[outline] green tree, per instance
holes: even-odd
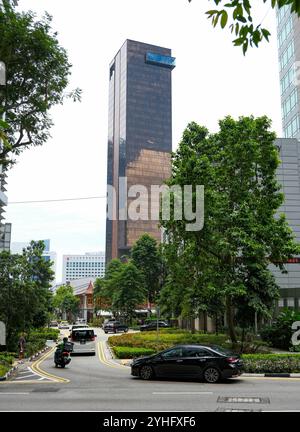
[[[125,316],[127,320],[131,321],[137,307],[145,301],[147,292],[144,285],[144,278],[142,274],[132,262],[123,263],[119,271],[112,276],[114,289],[112,300],[113,309],[118,311],[123,316]]]
[[[234,312],[242,303],[265,316],[269,316],[273,301],[278,297],[278,287],[268,267],[272,262],[284,272],[287,259],[300,252],[299,245],[295,244],[293,232],[289,227],[284,215],[276,215],[284,198],[276,177],[276,171],[280,163],[278,152],[274,142],[276,136],[270,129],[270,120],[266,118],[241,117],[237,120],[227,117],[219,122],[220,132],[210,135],[207,129],[191,122],[184,133],[178,149],[172,160],[172,175],[168,185],[205,185],[204,229],[197,231],[187,231],[185,224],[191,221],[181,220],[161,221],[169,237],[168,248],[172,248],[173,260],[167,259],[172,271],[176,262],[174,255],[187,264],[186,272],[187,278],[180,306],[182,310],[186,301],[189,305],[196,303],[197,307],[213,310],[217,303],[226,308],[227,323],[232,341],[236,342]],[[193,256],[193,263],[188,262]],[[212,293],[213,302],[209,301]]]
[[[154,302],[158,294],[160,281],[162,270],[162,262],[159,253],[156,240],[148,234],[146,233],[139,238],[133,246],[131,250],[131,255],[133,264],[140,270],[144,277],[144,283],[147,290],[148,296],[148,302],[150,303]]]
[[[103,278],[97,278],[94,284],[94,289],[93,296],[94,294],[95,311],[100,310],[111,310],[112,304],[111,294],[107,293],[106,286],[106,280]]]
[[[69,79],[71,67],[65,49],[60,46],[57,37],[57,33],[51,29],[51,17],[47,12],[43,19],[37,20],[33,12],[17,12],[8,0],[4,0],[0,6],[0,60],[6,64],[6,86],[0,86],[0,119],[5,111],[7,123],[5,130],[7,141],[6,145],[0,150],[0,164],[10,164],[14,162],[13,157],[21,153],[24,149],[34,146],[41,145],[46,142],[50,135],[49,131],[52,125],[52,121],[49,113],[53,106],[63,103],[67,96],[79,101],[81,92],[79,88],[69,93],[65,92]]]
[[[56,292],[53,298],[53,306],[58,312],[61,318],[66,314],[68,317],[70,319],[78,313],[80,300],[73,294],[73,290],[71,286],[67,286],[63,285],[64,286],[59,287]]]
[[[235,37],[232,43],[236,46],[241,46],[245,55],[249,45],[258,47],[262,40],[269,40],[270,33],[268,29],[262,27],[260,23],[254,23],[252,9],[254,2],[253,0],[212,0],[219,9],[213,9],[206,12],[214,27],[216,27],[219,23],[222,29],[228,26]],[[268,3],[272,9],[277,8],[289,7],[292,12],[294,12],[300,17],[300,2],[297,0],[261,0],[261,3]],[[188,0],[189,4],[193,0]]]
[[[33,327],[39,327],[45,325],[48,319],[48,315],[51,309],[51,299],[52,295],[49,290],[50,282],[53,278],[53,273],[51,269],[51,262],[47,262],[43,259],[42,255],[44,248],[43,242],[31,242],[30,246],[23,250],[23,254],[12,254],[9,252],[1,252],[0,257],[0,320],[6,324],[8,349],[15,350],[18,338],[17,334],[21,331],[27,331]]]

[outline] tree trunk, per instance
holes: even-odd
[[[230,297],[227,296],[226,299],[226,316],[228,329],[230,338],[233,344],[237,342],[236,331],[235,333],[234,322],[234,312],[231,301]]]

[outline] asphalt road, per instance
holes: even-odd
[[[157,380],[146,382],[131,376],[129,367],[106,361],[100,348],[108,337],[99,329],[97,341],[99,348],[96,356],[73,356],[70,365],[64,369],[58,369],[54,367],[53,358],[53,352],[44,360],[36,362],[32,365],[25,365],[13,380],[0,383],[0,411],[7,411],[179,411],[183,412],[194,411],[252,410],[257,411],[300,411],[300,379],[294,378],[283,378],[243,377],[216,384],[207,384],[199,382],[171,380]],[[226,401],[222,398],[235,398]]]

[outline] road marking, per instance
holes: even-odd
[[[35,376],[34,374],[32,374],[28,375],[19,377],[16,377],[15,380],[19,380],[24,379]]]
[[[69,383],[71,381],[70,380],[55,375],[47,372],[41,369],[40,367],[41,363],[45,360],[53,353],[56,348],[57,347],[53,347],[51,350],[35,362],[33,363],[31,367],[33,371],[41,377],[44,377],[49,379],[53,382],[65,383]]]
[[[31,393],[27,392],[0,392],[0,396],[3,395],[28,395]]]
[[[107,360],[105,355],[104,350],[103,342],[99,342],[97,345],[97,350],[99,359],[101,363],[112,368],[123,369],[124,371],[124,368],[128,369],[128,367],[123,365],[120,365],[116,363],[112,363],[112,362]]]
[[[213,392],[188,392],[190,391],[182,392],[181,391],[175,392],[176,391],[172,392],[173,391],[167,392],[167,391],[165,392],[152,392],[153,395],[200,395],[213,394]]]

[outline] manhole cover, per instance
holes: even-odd
[[[270,403],[270,402],[269,398],[253,397],[218,397],[218,398],[217,402],[224,403],[254,403],[265,404]]]
[[[51,392],[57,392],[61,389],[57,388],[50,387],[47,387],[43,388],[37,388],[31,391],[34,392],[38,392],[43,393],[41,392],[45,393],[44,392],[46,393]]]

